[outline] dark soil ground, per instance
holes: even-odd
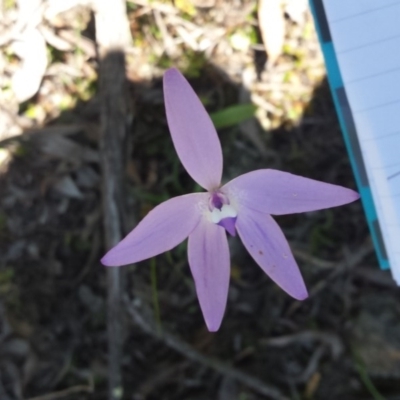
[[[311,296],[303,302],[295,301],[271,282],[249,256],[237,238],[230,238],[232,273],[227,311],[220,331],[212,334],[207,331],[200,312],[186,257],[186,243],[154,259],[124,268],[123,339],[123,370],[124,400],[251,400],[272,398],[262,393],[266,386],[283,398],[297,400],[400,399],[400,294],[388,272],[379,271],[361,203],[357,202],[340,208],[276,218],[289,241],[303,274]],[[101,172],[98,149],[99,101],[89,90],[85,99],[76,95],[77,102],[19,135],[0,143],[9,158],[0,168],[0,400],[107,399],[107,355],[106,274],[99,260],[104,253],[101,198]],[[126,166],[126,193],[129,210],[128,229],[153,207],[169,197],[191,192],[197,188],[181,165],[173,148],[165,118],[160,75],[167,66],[176,64],[182,68],[209,111],[214,112],[241,102],[250,92],[233,71],[244,65],[254,72],[260,66],[261,76],[250,89],[271,106],[259,107],[256,118],[219,130],[224,156],[224,181],[256,168],[274,168],[356,189],[326,79],[311,79],[309,74],[318,59],[315,36],[302,40],[305,50],[296,42],[298,25],[286,18],[287,30],[286,45],[305,52],[300,61],[288,49],[274,68],[257,64],[264,54],[258,45],[248,51],[232,53],[230,63],[220,53],[199,56],[191,53],[188,67],[180,66],[179,55],[158,57],[152,79],[139,72],[148,61],[128,65],[134,117]],[[144,6],[133,5],[129,11],[133,34],[145,44],[148,30],[156,25],[150,15],[138,15]],[[229,6],[229,2],[217,2],[214,11],[198,11],[193,22],[215,20]],[[30,103],[20,106],[19,115],[32,108],[44,107],[44,95],[39,93]],[[277,86],[280,97],[260,90],[262,83]],[[136,43],[142,58],[147,58],[148,46]],[[287,65],[293,65],[293,77],[287,78]],[[238,24],[246,32],[246,25],[240,20]],[[308,13],[303,24],[311,24]],[[96,78],[91,83],[95,92]],[[252,2],[244,2],[251,10]],[[65,61],[66,54],[57,56]]]

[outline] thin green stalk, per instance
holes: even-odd
[[[156,258],[154,257],[150,260],[151,280],[152,294],[154,313],[156,322],[157,332],[159,334],[161,334],[162,330],[161,320],[160,313],[159,301],[157,285],[157,277],[156,262]]]
[[[354,362],[358,373],[361,380],[366,388],[374,399],[375,400],[386,400],[379,392],[373,383],[369,376],[367,372],[364,364],[358,352],[353,348],[352,350]]]

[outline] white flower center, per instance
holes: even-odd
[[[237,212],[231,205],[225,204],[221,207],[220,211],[218,208],[214,208],[211,212],[211,221],[216,224],[220,222],[222,219],[230,217],[232,218],[237,217]]]

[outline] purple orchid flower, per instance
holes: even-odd
[[[271,216],[312,211],[338,206],[355,201],[360,197],[355,191],[342,187],[271,169],[258,170],[244,174],[221,186],[223,162],[221,146],[215,129],[206,111],[188,82],[176,68],[166,70],[164,77],[164,93],[167,119],[174,145],[180,159],[190,176],[208,192],[196,193],[176,197],[166,201],[156,207],[119,243],[100,260],[106,266],[119,266],[139,262],[169,250],[188,238],[188,258],[202,312],[209,331],[218,331],[226,308],[230,274],[230,257],[226,232],[234,236],[237,231],[244,245],[255,261],[274,282],[295,299],[304,300],[308,294],[301,274],[282,231]]]

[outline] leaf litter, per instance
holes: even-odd
[[[105,299],[105,274],[98,260],[103,252],[100,221],[101,187],[98,144],[100,115],[93,24],[89,2],[80,1],[42,1],[30,26],[20,7],[23,2],[4,1],[0,31],[1,90],[0,95],[0,251],[2,255],[0,263],[0,399],[26,398],[106,399],[107,370]],[[377,265],[361,205],[355,203],[346,209],[281,217],[278,222],[283,228],[313,294],[307,302],[299,304],[288,297],[259,272],[235,237],[230,243],[232,264],[229,310],[219,333],[213,336],[205,331],[188,269],[185,244],[157,259],[156,268],[162,336],[151,330],[154,314],[150,269],[145,263],[130,267],[124,275],[126,294],[130,297],[124,328],[124,379],[126,398],[145,399],[262,399],[271,388],[286,398],[328,399],[372,397],[371,384],[383,397],[399,395],[395,384],[399,374],[398,295]],[[263,29],[257,17],[257,3],[251,0],[179,2],[135,0],[127,2],[128,18],[134,43],[126,49],[127,69],[135,117],[127,160],[127,196],[131,211],[126,222],[129,229],[146,212],[169,197],[197,190],[178,163],[169,140],[162,101],[161,76],[168,67],[175,66],[184,72],[209,111],[223,115],[239,104],[257,106],[254,116],[244,108],[246,120],[221,123],[220,135],[226,164],[223,181],[264,165],[353,188],[354,182],[324,74],[322,58],[309,11],[290,2],[281,3],[280,41],[271,64],[264,52],[275,31]],[[46,42],[46,66],[43,55],[25,73],[33,74],[32,88],[21,86],[24,96],[16,88],[12,77],[26,65],[14,47],[29,27]],[[133,324],[129,316],[138,309],[147,325]]]

